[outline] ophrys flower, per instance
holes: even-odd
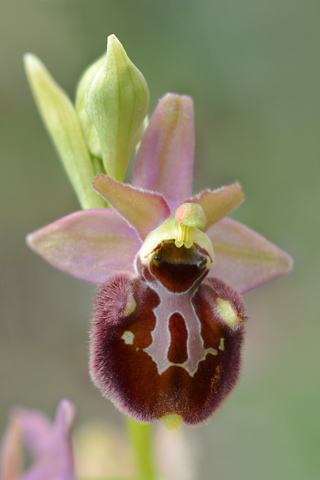
[[[206,190],[195,196],[191,193],[194,149],[193,106],[190,97],[167,94],[160,101],[142,138],[136,161],[131,185],[121,183],[105,175],[98,175],[92,185],[113,208],[84,210],[66,217],[28,236],[29,246],[58,268],[78,278],[101,285],[98,291],[92,323],[90,365],[93,381],[107,398],[111,399],[119,409],[141,422],[149,422],[161,417],[170,428],[177,428],[182,420],[190,425],[204,421],[229,394],[238,377],[244,323],[246,319],[245,308],[239,293],[244,293],[289,271],[292,264],[290,257],[267,240],[238,222],[224,217],[244,199],[238,182],[214,191]]]

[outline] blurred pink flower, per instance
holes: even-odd
[[[71,433],[75,408],[69,400],[62,400],[57,409],[55,419],[52,425],[47,417],[37,411],[15,409],[11,414],[8,427],[2,442],[0,456],[0,480],[75,480]],[[22,473],[22,444],[32,458],[32,464],[26,471]]]

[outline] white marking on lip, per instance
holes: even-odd
[[[125,331],[121,337],[124,341],[125,344],[129,345],[133,345],[134,335],[131,331]]]

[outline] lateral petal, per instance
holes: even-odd
[[[290,271],[293,265],[293,260],[288,254],[262,236],[237,221],[225,217],[224,219],[210,227],[206,232],[212,242],[215,255],[215,262],[207,277],[217,277],[223,279],[242,294],[260,286]]]
[[[200,204],[205,214],[207,221],[206,225],[204,229],[205,230],[222,219],[238,206],[243,200],[244,196],[239,183],[236,182],[228,186],[225,186],[213,191],[205,190],[186,201]]]
[[[140,189],[127,184],[120,183],[105,175],[99,174],[93,182],[94,189],[102,195],[112,206],[138,233],[142,240],[170,215],[170,210],[165,200],[161,194]]]
[[[53,266],[74,277],[95,284],[101,284],[113,271],[126,270],[132,271],[134,258],[141,245],[137,234],[113,209],[92,209],[76,212],[61,219],[28,235],[27,242],[31,249],[40,255]]]

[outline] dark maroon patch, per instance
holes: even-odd
[[[169,290],[173,292],[182,292],[188,289],[199,277],[203,275],[205,267],[207,263],[207,258],[197,248],[193,247],[187,249],[184,245],[178,249],[172,240],[168,242],[164,242],[159,250],[154,254],[150,265],[150,269],[153,275]]]
[[[168,360],[173,363],[183,364],[188,358],[187,351],[187,342],[188,334],[185,322],[183,317],[178,313],[174,313],[170,318],[169,324],[169,328],[171,337],[171,344],[168,353]]]

